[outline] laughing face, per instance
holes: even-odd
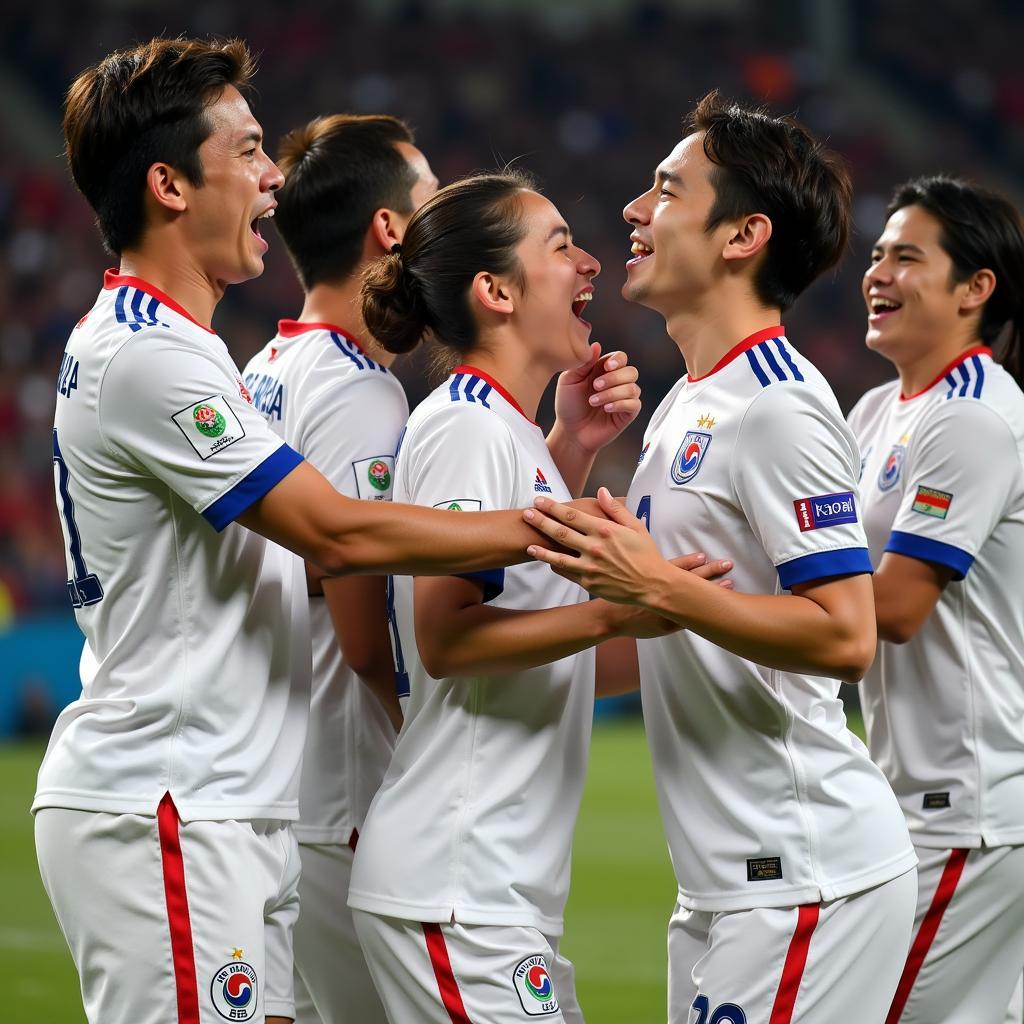
[[[554,371],[577,365],[590,357],[589,339],[592,326],[582,317],[586,306],[593,297],[593,280],[600,272],[600,263],[573,242],[568,226],[556,208],[549,200],[535,192],[525,191],[521,198],[526,233],[516,250],[526,285],[517,297],[514,314],[522,336],[538,343],[537,358]]]
[[[217,100],[205,110],[214,130],[198,149],[203,171],[203,185],[190,190],[188,204],[188,231],[206,277],[222,285],[237,283],[259,276],[263,270],[263,257],[268,248],[261,231],[261,221],[272,216],[276,203],[272,193],[283,184],[283,175],[262,149],[262,131],[241,94],[232,86],[226,86]]]
[[[952,261],[941,245],[941,224],[921,206],[911,205],[897,210],[889,219],[872,252],[871,263],[863,278],[862,287],[868,314],[866,345],[898,364],[918,359],[960,324],[963,315],[961,307],[964,288],[955,284]]]
[[[695,133],[682,140],[657,169],[653,185],[624,208],[623,217],[631,226],[632,257],[626,264],[627,278],[622,290],[623,297],[659,312],[667,318],[693,304],[711,285],[729,228],[722,224],[709,232],[704,229],[716,197],[710,177],[713,166],[703,151],[703,133]]]

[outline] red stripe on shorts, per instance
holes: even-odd
[[[442,1001],[453,1024],[471,1024],[462,1000],[458,985],[453,973],[446,945],[440,925],[435,923],[424,923],[422,926],[425,934],[428,952]]]
[[[953,896],[962,874],[969,850],[965,849],[953,849],[945,867],[928,910],[911,947],[905,966],[886,1020],[886,1024],[896,1024],[900,1019],[921,967],[932,944],[944,914]]]
[[[183,860],[179,837],[179,817],[169,792],[161,800],[157,815],[166,899],[177,997],[178,1024],[200,1024],[198,991],[192,935],[188,904]]]
[[[799,906],[797,924],[788,949],[780,981],[771,1014],[769,1024],[791,1024],[798,992],[807,962],[811,937],[818,922],[820,909],[819,903]]]

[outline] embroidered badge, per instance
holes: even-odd
[[[912,507],[913,511],[944,520],[947,516],[953,496],[951,493],[922,486],[919,486]]]
[[[229,1021],[249,1021],[255,1017],[258,1009],[258,987],[256,970],[249,964],[236,958],[216,971],[211,984],[211,998],[215,1008],[220,1016]]]
[[[555,1014],[559,1008],[545,958],[541,955],[533,955],[522,960],[514,970],[512,980],[524,1012],[529,1016],[537,1016]]]
[[[671,469],[671,478],[677,484],[685,484],[696,476],[706,454],[712,439],[712,435],[702,431],[687,431],[673,461]]]
[[[831,494],[798,499],[793,502],[800,532],[857,522],[858,517],[853,492],[839,492]]]
[[[895,444],[891,450],[881,468],[878,479],[878,486],[880,490],[887,491],[893,488],[899,480],[906,453],[905,445]]]

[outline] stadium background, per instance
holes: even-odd
[[[859,280],[892,186],[912,175],[945,169],[1000,187],[1018,199],[1024,159],[1024,76],[1017,45],[1024,36],[1024,7],[1012,0],[775,0],[546,0],[308,2],[181,0],[172,12],[151,0],[50,1],[7,11],[0,37],[0,591],[0,985],[11,1021],[81,1021],[74,971],[37,879],[27,810],[43,742],[58,709],[77,694],[77,658],[81,643],[66,596],[63,544],[52,498],[50,439],[57,370],[68,331],[91,304],[108,259],[102,253],[87,206],[71,186],[60,156],[60,105],[72,76],[110,51],[156,34],[238,35],[261,54],[255,106],[272,154],[281,133],[319,113],[389,112],[408,119],[441,182],[513,160],[536,174],[579,238],[604,264],[590,315],[604,347],[624,347],[641,370],[647,414],[683,369],[659,318],[625,303],[618,294],[629,244],[620,212],[679,136],[681,116],[708,87],[797,115],[847,158],[856,188],[854,237],[840,271],[814,286],[785,319],[790,338],[831,378],[844,409],[889,374],[887,364],[864,351]],[[664,928],[673,892],[639,726],[630,715],[605,713],[596,734],[591,779],[578,834],[565,948],[578,964],[581,999],[591,1023],[664,1020]],[[240,366],[271,336],[277,319],[297,313],[301,297],[280,243],[272,239],[264,277],[229,291],[214,320]],[[591,481],[622,491],[636,462],[645,414],[600,460]],[[415,404],[428,389],[423,362],[405,359],[397,366]]]

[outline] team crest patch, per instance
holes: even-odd
[[[215,1008],[220,1016],[229,1021],[249,1021],[255,1017],[258,1009],[258,985],[256,971],[247,962],[235,960],[220,968],[214,975],[211,985],[211,998]]]
[[[557,1012],[559,1008],[545,958],[541,955],[534,955],[524,959],[518,964],[513,973],[513,983],[524,1011],[529,1016],[551,1015]]]
[[[899,480],[906,453],[905,445],[895,444],[892,448],[881,468],[878,480],[878,486],[880,490],[887,491],[893,488]]]
[[[534,484],[534,491],[540,493],[552,493],[552,490],[550,486],[547,482],[542,470],[538,467],[536,473]]]
[[[377,456],[353,462],[358,498],[366,500],[385,500],[389,498],[393,480],[394,464],[394,456]]]
[[[919,513],[941,519],[946,519],[953,496],[951,493],[922,486],[919,486],[912,506],[912,510]]]
[[[852,492],[839,492],[831,494],[798,499],[793,502],[800,532],[857,522],[858,518],[855,499]]]
[[[185,408],[174,414],[172,419],[201,458],[206,460],[246,435],[244,429],[223,395],[213,395]]]
[[[712,435],[703,431],[687,431],[673,462],[671,470],[671,478],[677,484],[685,484],[696,476],[706,454],[712,439]]]
[[[456,498],[437,503],[433,507],[439,509],[451,511],[481,511],[482,507],[482,502],[478,499]]]

